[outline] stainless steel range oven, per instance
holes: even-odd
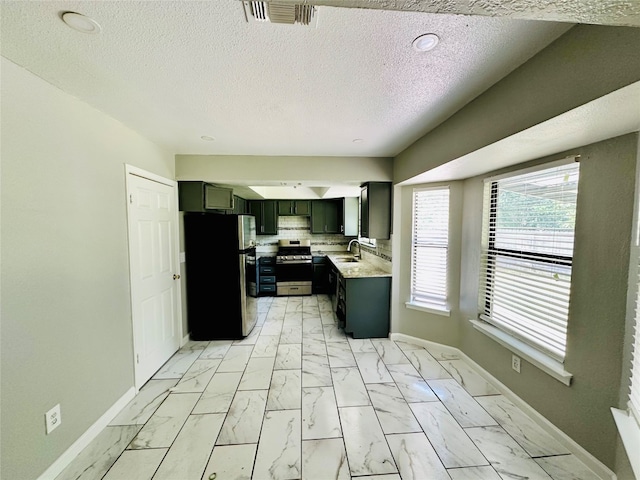
[[[310,240],[279,240],[279,246],[276,258],[276,288],[278,296],[293,295],[312,295],[312,282],[313,270]]]

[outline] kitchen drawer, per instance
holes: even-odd
[[[313,256],[312,259],[312,263],[315,264],[326,264],[327,260],[327,257],[323,255],[322,256],[318,255],[320,256]]]
[[[260,283],[263,284],[272,284],[276,283],[276,277],[274,276],[262,276],[261,274],[260,279]]]
[[[260,287],[260,293],[275,293],[276,291],[276,287],[275,283],[273,284],[261,284]]]
[[[266,265],[268,266],[266,266],[260,265],[259,269],[260,275],[267,274],[275,274],[275,266]]]
[[[275,265],[276,263],[276,257],[274,256],[267,256],[265,257],[260,257],[259,260],[259,264],[262,265]]]

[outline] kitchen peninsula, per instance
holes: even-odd
[[[389,336],[390,322],[390,307],[391,273],[381,265],[361,259],[356,259],[354,255],[338,254],[332,254],[327,256],[331,263],[330,280],[330,292],[339,326],[347,333],[352,334],[353,338],[385,338]]]

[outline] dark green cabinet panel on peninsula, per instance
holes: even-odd
[[[250,214],[254,215],[256,219],[256,231],[257,235],[277,235],[277,200],[251,200],[249,203],[249,210]]]
[[[354,339],[367,338],[387,338],[390,330],[390,299],[391,277],[377,277],[345,278],[338,273],[337,286],[337,298],[336,315],[340,326],[347,333],[351,333]]]

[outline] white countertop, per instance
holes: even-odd
[[[366,260],[352,261],[348,261],[349,258],[353,258],[353,255],[343,254],[327,253],[327,257],[335,266],[343,277],[347,279],[352,278],[388,277],[392,277],[391,273]]]

